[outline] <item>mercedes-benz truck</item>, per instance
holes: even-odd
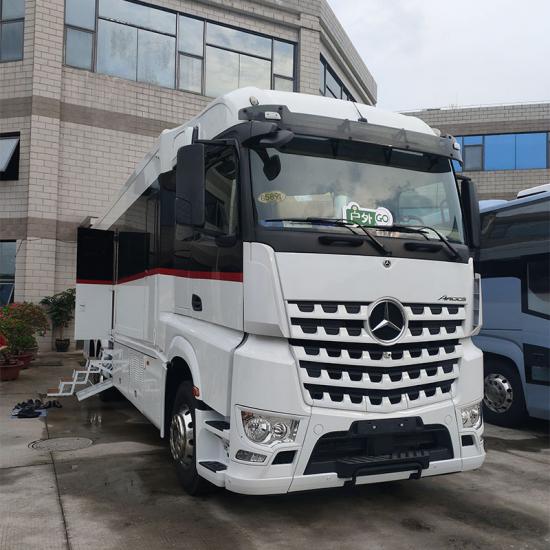
[[[220,97],[189,123],[164,132],[100,219],[79,231],[77,259],[76,338],[101,343],[102,350],[74,380],[73,388],[84,382],[79,398],[113,386],[148,418],[167,440],[180,479],[187,492],[197,494],[216,486],[247,494],[270,494],[431,476],[479,468],[485,458],[480,403],[483,397],[483,357],[470,338],[480,330],[479,279],[475,276],[472,257],[479,244],[479,208],[471,180],[455,176],[452,162],[461,160],[459,144],[416,118],[387,112],[362,104],[302,94],[244,88]]]

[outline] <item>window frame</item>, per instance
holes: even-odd
[[[4,1],[0,0],[0,45],[1,43],[1,38],[4,24],[9,23],[23,23],[22,34],[22,39],[23,37],[21,52],[21,56],[16,59],[2,59],[1,54],[1,48],[0,51],[0,64],[14,62],[18,62],[24,60],[25,36],[25,22],[26,0],[24,0],[24,10],[23,17],[12,19],[8,19],[4,20],[2,12],[3,8],[3,2]]]
[[[478,135],[459,135],[454,137],[462,143],[463,162],[461,172],[474,172],[478,171],[489,172],[498,172],[503,171],[507,172],[514,171],[537,170],[546,170],[550,169],[550,131],[539,130],[528,132],[506,132]],[[518,167],[517,148],[517,136],[533,135],[531,134],[546,134],[545,166],[536,168],[530,167]],[[514,166],[511,168],[501,168],[491,169],[487,168],[486,157],[486,138],[495,136],[514,136]],[[476,170],[466,169],[467,148],[481,147],[482,158],[481,159],[481,170]],[[464,144],[464,138],[481,137],[481,144]]]
[[[95,0],[95,21],[93,30],[66,23],[66,10],[67,0],[64,1],[64,31],[63,54],[63,65],[74,69],[85,70],[99,74],[104,74],[97,71],[98,29],[100,20],[109,21],[137,29],[139,35],[139,29],[175,38],[174,59],[175,66],[174,75],[174,85],[168,89],[209,97],[206,93],[206,48],[209,47],[232,52],[238,54],[269,61],[271,66],[270,75],[270,89],[274,91],[276,78],[292,82],[292,90],[297,91],[297,57],[298,43],[278,37],[245,29],[232,25],[218,22],[207,18],[203,18],[184,12],[133,0],[124,0],[129,3],[144,6],[175,15],[176,19],[175,34],[167,33],[116,19],[99,16],[99,0]],[[265,38],[271,41],[271,57],[269,58],[244,51],[220,46],[210,43],[207,38],[207,24],[214,25]],[[73,66],[66,62],[67,28],[93,34],[91,69]],[[180,50],[179,38],[180,34],[180,16],[199,21],[203,23],[202,45],[202,55],[187,52]],[[184,89],[180,87],[180,56],[193,58],[201,61],[201,92]],[[274,41],[290,44],[293,48],[293,73],[292,77],[274,72]],[[163,88],[167,87],[138,80],[136,73],[136,79],[132,80],[121,77],[129,81],[158,86]]]

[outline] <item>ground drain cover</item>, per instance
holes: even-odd
[[[61,438],[55,438],[35,441],[29,444],[30,448],[38,450],[53,451],[68,451],[82,449],[92,445],[93,441],[87,438],[73,437],[63,437]]]

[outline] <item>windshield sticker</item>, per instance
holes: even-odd
[[[280,191],[270,191],[268,192],[264,192],[260,194],[258,198],[259,202],[264,203],[278,203],[284,201],[286,198],[286,194]]]
[[[358,225],[371,226],[393,226],[393,217],[391,212],[387,209],[383,207],[379,207],[375,209],[371,209],[361,208],[359,204],[354,202],[350,202],[343,208],[343,218],[348,221]]]

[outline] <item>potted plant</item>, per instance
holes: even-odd
[[[22,366],[22,362],[17,360],[10,356],[9,351],[9,345],[7,340],[4,335],[0,333],[0,381],[9,381],[16,380],[19,376]]]
[[[10,338],[9,336],[11,351],[15,359],[23,361],[24,367],[22,368],[27,368],[29,364],[34,358],[38,347],[36,341],[35,334],[44,335],[49,323],[43,310],[39,305],[27,302],[21,303],[13,303],[0,309],[0,319],[12,318],[21,322],[17,324],[17,332]]]
[[[55,349],[59,352],[65,352],[69,349],[70,342],[70,338],[63,338],[63,329],[67,327],[69,323],[73,318],[74,314],[75,300],[75,289],[68,289],[64,291],[44,298],[39,302],[46,307],[46,311],[51,320],[53,330],[59,329],[59,333],[60,337],[55,339]]]

